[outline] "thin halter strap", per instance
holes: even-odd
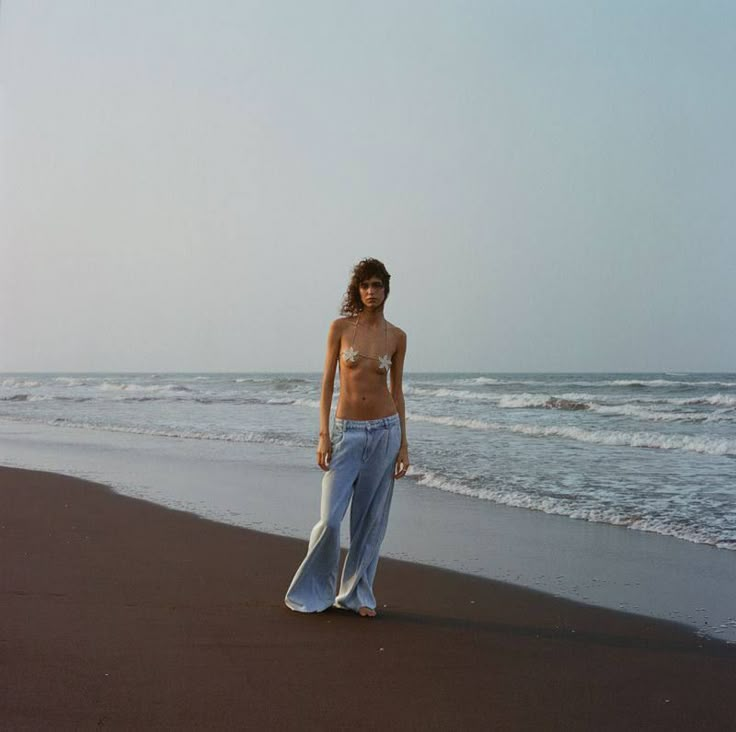
[[[357,332],[357,328],[359,321],[360,314],[357,314],[355,322],[353,336],[351,342],[350,348],[353,348]],[[387,326],[387,322],[384,317],[385,346],[385,355],[388,355],[388,347]],[[375,357],[367,357],[370,358],[374,358],[376,361]]]
[[[354,330],[352,339],[350,347],[351,349],[353,348],[357,332],[357,328],[359,320],[359,313],[356,317],[356,320],[354,326]]]

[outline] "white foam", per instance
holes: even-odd
[[[42,384],[40,382],[33,380],[17,379],[12,377],[4,379],[0,385],[3,387],[12,388],[34,388],[39,386]]]
[[[450,389],[429,389],[418,387],[411,387],[404,391],[409,396],[425,396],[466,401],[478,401],[496,404],[501,409],[553,408],[566,409],[589,409],[605,414],[627,416],[656,421],[704,421],[707,415],[667,412],[654,412],[643,407],[624,404],[606,405],[612,401],[620,400],[620,397],[611,397],[604,395],[596,396],[588,393],[572,392],[557,396],[547,393],[531,393],[525,392],[502,395]],[[696,399],[637,399],[638,402],[649,402],[661,404],[670,403],[674,405],[693,405],[702,403],[731,405],[736,399],[732,397],[705,397]]]
[[[459,481],[454,481],[444,477],[437,473],[427,469],[410,466],[407,475],[415,479],[418,484],[421,485],[439,489],[445,491],[469,496],[482,498],[483,491],[471,488]]]
[[[731,388],[736,387],[736,382],[709,381],[693,381],[665,379],[618,379],[608,382],[598,382],[602,384],[608,384],[615,386],[655,387],[704,386],[721,386]]]
[[[522,393],[503,396],[499,399],[498,406],[501,408],[513,409],[524,408],[544,407],[550,398],[547,394],[538,394]]]
[[[300,398],[294,400],[294,404],[298,406],[304,406],[315,409],[320,409],[320,401]]]
[[[730,396],[719,393],[715,395],[680,400],[681,405],[692,405],[707,404],[715,406],[719,406],[736,407],[736,396]]]
[[[627,513],[619,508],[580,505],[580,499],[562,499],[544,495],[538,495],[517,490],[493,488],[476,488],[456,479],[452,479],[422,467],[412,466],[408,472],[408,476],[414,479],[419,485],[519,508],[534,510],[553,515],[560,515],[579,520],[625,527],[635,530],[651,532],[674,537],[694,543],[708,544],[718,548],[736,551],[736,538],[724,537],[716,534],[712,531],[672,519],[653,516],[643,516],[639,513]]]
[[[732,421],[736,421],[736,409],[722,409],[714,412],[707,417],[706,421],[711,422]]]
[[[561,437],[588,443],[611,446],[623,446],[687,451],[718,456],[729,455],[736,455],[736,440],[714,437],[699,437],[683,435],[667,435],[658,433],[597,430],[588,430],[573,426],[548,426],[494,423],[475,419],[460,419],[447,416],[432,416],[407,413],[407,419],[452,427],[456,427],[480,430],[508,432],[536,437]]]
[[[731,388],[736,387],[736,381],[663,379],[659,378],[651,379],[634,378],[630,379],[594,380],[576,379],[555,381],[555,386],[566,385],[570,386],[603,387],[633,387],[656,388],[670,388],[708,386]],[[454,383],[469,385],[516,385],[550,386],[550,382],[536,379],[507,379],[487,377],[475,377],[458,379]]]
[[[589,409],[591,402],[578,398],[571,398],[568,394],[558,397],[547,394],[538,394],[524,393],[522,394],[514,394],[501,397],[498,404],[500,408],[514,409],[525,408],[544,408],[548,409],[573,410]]]
[[[471,419],[462,419],[445,416],[436,416],[424,415],[413,413],[406,413],[406,420],[424,422],[452,427],[463,427],[471,429],[484,430],[502,429],[504,426],[479,420]]]
[[[296,440],[268,435],[252,431],[238,432],[206,432],[194,430],[167,428],[145,428],[137,426],[103,425],[85,422],[74,422],[64,419],[55,419],[44,423],[54,426],[67,427],[78,429],[154,436],[171,438],[233,442],[272,444],[294,447],[305,447],[306,445]]]
[[[32,402],[52,401],[57,398],[49,395],[37,394],[17,393],[7,397],[0,397],[0,402],[3,402],[17,404]],[[71,401],[78,401],[76,400],[68,400]]]
[[[618,405],[603,405],[591,404],[589,408],[598,413],[611,416],[622,416],[631,417],[642,420],[669,422],[702,422],[708,420],[708,415],[704,414],[681,412],[656,411],[642,406],[628,404]]]
[[[80,378],[59,376],[54,378],[53,381],[61,385],[72,387],[85,385],[86,381]]]
[[[266,404],[277,405],[288,405],[303,406],[315,409],[320,409],[320,403],[318,400],[314,400],[299,398],[277,398],[270,398],[265,401]]]
[[[191,391],[189,388],[180,384],[163,384],[145,385],[133,383],[117,383],[105,381],[96,388],[102,391],[155,392],[187,392]]]
[[[609,382],[602,382],[613,386],[640,387],[663,387],[683,384],[684,382],[662,379],[653,379],[649,380],[635,379],[617,379]]]
[[[434,389],[412,386],[408,386],[404,388],[404,394],[412,396],[421,396],[461,400],[466,400],[488,402],[495,402],[499,399],[498,395],[445,388]]]

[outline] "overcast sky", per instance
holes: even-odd
[[[320,370],[328,323],[336,316],[351,266],[365,255],[381,258],[393,276],[386,316],[409,333],[408,371],[736,370],[736,3],[663,0],[323,2],[3,0],[0,10],[0,371],[172,370]]]

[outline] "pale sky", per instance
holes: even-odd
[[[2,0],[0,18],[0,371],[319,371],[328,324],[337,312],[352,264],[366,256],[382,258],[393,276],[386,316],[409,333],[408,371],[736,371],[736,4],[730,1],[618,0],[321,2]]]

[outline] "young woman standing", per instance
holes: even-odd
[[[342,306],[342,316],[332,323],[329,330],[320,404],[320,430],[316,461],[326,473],[322,483],[321,516],[311,533],[307,555],[294,576],[285,598],[288,607],[298,612],[318,612],[334,605],[370,617],[376,614],[373,587],[380,547],[385,534],[395,478],[403,478],[409,466],[402,381],[407,334],[384,319],[384,305],[389,293],[390,276],[381,261],[365,258],[355,266]],[[350,503],[350,546],[343,569],[339,590],[337,584],[340,544],[340,525]],[[329,428],[335,373],[339,365],[340,391],[332,435]]]

